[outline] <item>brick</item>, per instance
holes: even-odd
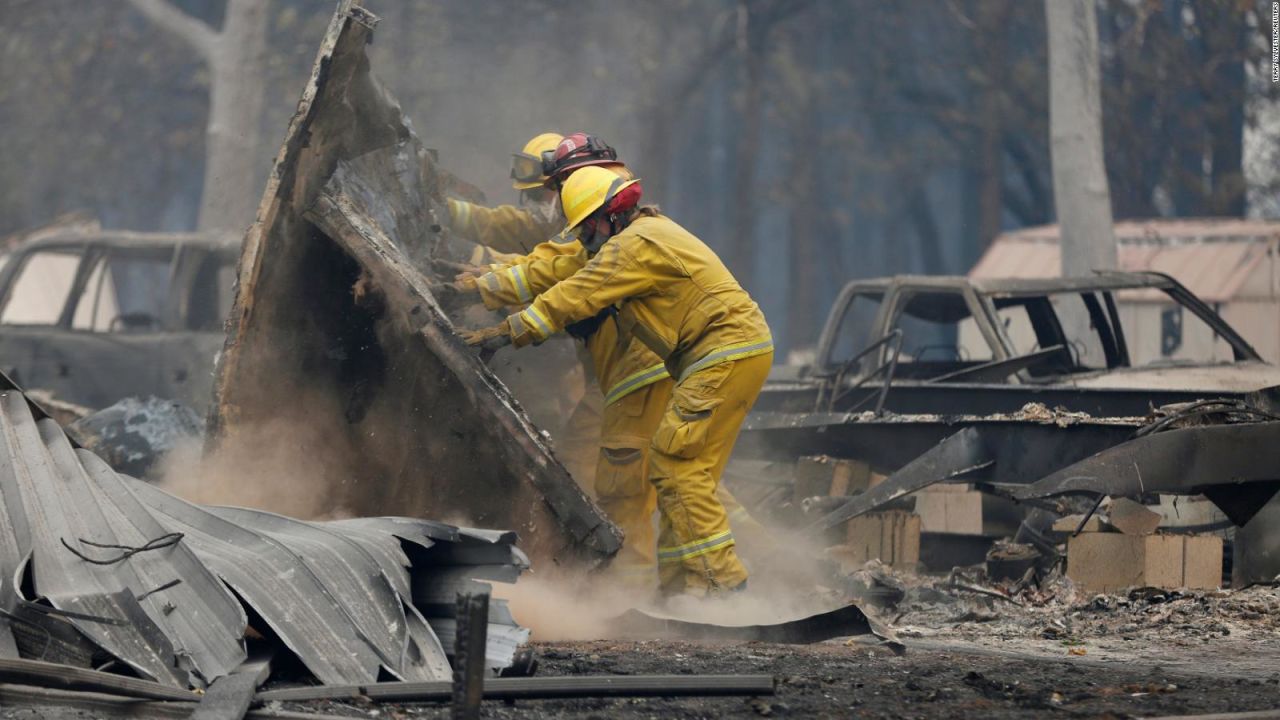
[[[920,517],[900,509],[865,514],[849,521],[847,525],[847,543],[840,558],[854,567],[859,567],[868,560],[878,559],[886,564],[900,568],[912,568],[919,562],[920,550]]]
[[[1121,533],[1087,532],[1068,539],[1067,577],[1092,592],[1109,592],[1131,587],[1156,587],[1166,589],[1215,589],[1220,587],[1222,575],[1222,539],[1216,536],[1194,535],[1130,535]]]
[[[1015,533],[1021,515],[1018,507],[1011,501],[961,487],[960,491],[950,489],[916,493],[915,511],[921,518],[922,532],[1001,537]]]

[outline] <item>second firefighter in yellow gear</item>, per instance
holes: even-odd
[[[742,423],[767,377],[774,348],[763,313],[709,248],[689,232],[651,208],[635,208],[639,189],[627,192],[634,183],[600,168],[585,168],[568,178],[560,195],[569,224],[564,235],[579,226],[585,254],[557,257],[543,263],[561,280],[506,322],[515,346],[541,342],[570,325],[594,317],[615,306],[622,340],[637,337],[662,359],[677,383],[651,441],[649,477],[656,490],[660,513],[659,560],[660,583],[664,591],[700,594],[739,588],[748,576],[734,549],[735,543],[725,510],[715,492]]]
[[[542,133],[529,140],[520,152],[513,153],[511,176],[514,188],[520,192],[520,206],[505,205],[490,208],[455,199],[447,200],[451,230],[459,236],[487,248],[490,255],[472,258],[472,264],[482,265],[497,261],[495,254],[524,254],[559,230],[561,226],[555,195],[544,187],[549,178],[543,174],[542,153],[554,150],[563,139],[559,133]]]

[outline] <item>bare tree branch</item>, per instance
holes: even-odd
[[[207,61],[212,58],[219,33],[215,31],[206,23],[184,12],[166,0],[130,0],[131,4],[140,12],[161,28],[176,35],[191,46]]]

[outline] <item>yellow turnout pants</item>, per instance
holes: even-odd
[[[596,468],[595,492],[597,503],[605,513],[624,533],[624,544],[609,566],[608,576],[624,586],[638,590],[652,590],[656,581],[656,543],[652,518],[656,507],[656,494],[649,480],[649,448],[653,435],[667,406],[673,387],[671,379],[664,379],[627,395],[604,407],[598,464]]]
[[[586,390],[555,438],[557,454],[576,482],[587,494],[593,494],[596,483],[595,475],[603,411],[603,396],[593,380],[588,383]]]
[[[641,591],[653,591],[657,581],[656,535],[653,520],[657,505],[655,488],[649,477],[649,456],[652,439],[667,408],[675,383],[668,378],[632,393],[605,407],[594,491],[597,503],[606,514],[625,534],[624,545],[610,565],[607,576],[626,587]],[[766,531],[732,495],[722,483],[715,491],[726,511],[732,528],[750,535],[768,535]]]
[[[714,365],[693,374],[677,384],[652,440],[649,476],[656,490],[660,519],[658,545],[659,585],[664,594],[686,593],[700,595],[734,589],[747,580],[747,571],[735,553],[735,542],[724,505],[717,494],[719,480],[736,441],[739,429],[765,382],[772,360],[772,353]]]

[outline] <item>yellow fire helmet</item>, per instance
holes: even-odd
[[[515,190],[526,190],[542,187],[548,178],[543,174],[542,152],[551,151],[564,139],[562,135],[555,133],[542,133],[528,141],[521,152],[513,153],[511,176]]]
[[[597,166],[587,166],[573,172],[565,182],[560,192],[561,205],[568,222],[565,229],[556,238],[558,242],[568,242],[575,237],[575,228],[593,213],[604,206],[622,190],[638,182],[639,178],[627,180],[608,168]]]

